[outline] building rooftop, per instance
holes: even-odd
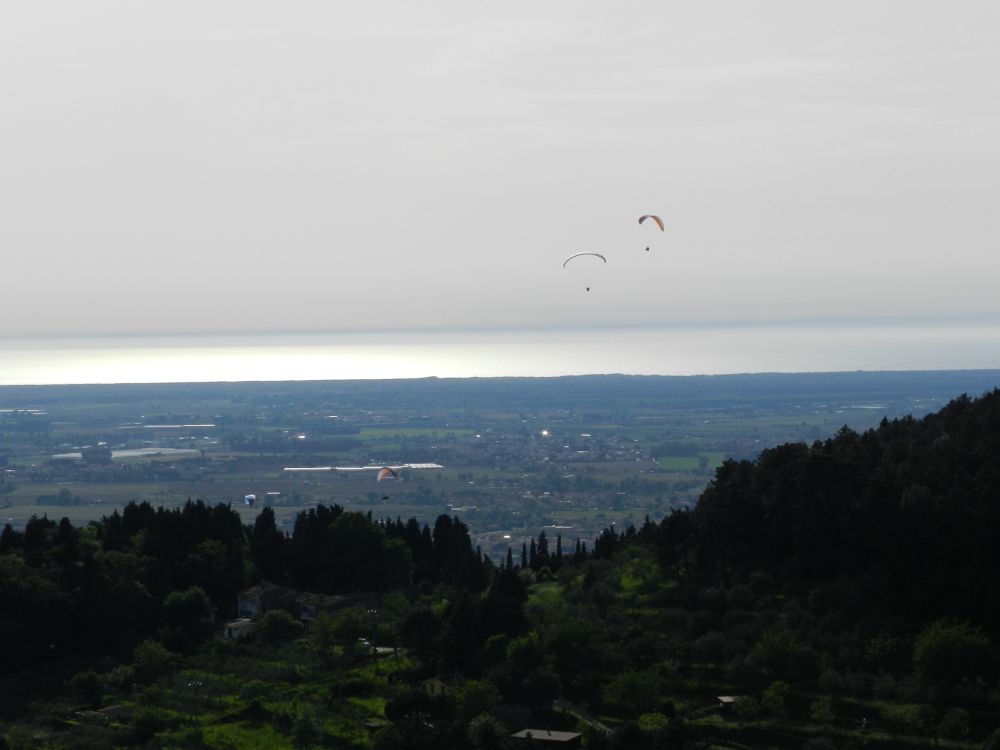
[[[579,733],[573,732],[547,730],[545,729],[525,729],[512,735],[511,738],[526,739],[530,738],[544,741],[563,742],[568,742],[583,736]]]

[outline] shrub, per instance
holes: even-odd
[[[418,689],[411,689],[387,701],[384,708],[385,715],[390,721],[399,722],[415,716],[424,715],[434,718],[443,718],[450,712],[451,702],[449,695],[437,696],[431,696]]]
[[[298,748],[305,748],[317,744],[322,735],[321,727],[312,707],[307,705],[302,707],[298,717],[294,720],[291,731],[293,745]]]
[[[150,683],[160,676],[166,673],[173,665],[176,659],[175,655],[154,640],[149,639],[138,645],[133,653],[133,662],[132,666],[136,679],[143,683]]]
[[[104,684],[104,680],[95,670],[91,669],[76,674],[66,683],[68,688],[82,701],[92,708],[99,708],[102,702]]]
[[[491,714],[484,713],[475,717],[468,723],[467,732],[473,747],[479,750],[504,747],[511,730],[503,722]]]
[[[501,695],[496,686],[486,680],[470,680],[453,691],[457,717],[464,721],[469,721],[478,716],[491,712],[501,700]]]
[[[605,701],[627,715],[637,717],[642,714],[655,712],[659,709],[662,690],[662,679],[653,671],[636,671],[632,670],[621,674],[606,687],[604,691]]]
[[[916,730],[922,728],[923,722],[923,712],[921,706],[916,704],[905,704],[881,703],[878,708],[880,717],[887,723],[897,727]]]
[[[172,739],[179,748],[204,748],[204,731],[202,727],[198,726],[192,726],[179,731]]]
[[[938,726],[938,730],[943,736],[954,738],[963,738],[967,736],[969,732],[970,718],[969,712],[961,708],[950,708],[945,714]]]
[[[835,720],[836,716],[833,705],[833,700],[831,696],[823,696],[814,701],[810,706],[809,715],[812,720],[822,724],[828,724]]]
[[[757,716],[761,710],[760,704],[753,698],[749,696],[741,696],[733,705],[733,712],[742,719],[751,719]]]
[[[195,630],[200,626],[202,620],[211,614],[212,606],[209,597],[201,587],[193,586],[184,591],[174,591],[167,595],[161,608],[161,615],[165,623],[172,627],[179,628],[188,632]]]
[[[144,706],[137,710],[132,719],[132,733],[135,741],[140,744],[148,742],[155,733],[162,731],[168,726],[168,716],[164,710],[154,706]]]
[[[253,637],[269,645],[276,645],[282,641],[288,640],[301,634],[304,626],[290,614],[283,610],[273,610],[268,612],[255,621],[251,628],[251,633]]]
[[[760,701],[761,709],[769,715],[775,717],[785,716],[787,712],[785,700],[789,691],[789,685],[782,681],[776,681],[769,686],[764,692]]]
[[[881,632],[876,636],[865,641],[863,654],[867,664],[874,669],[888,670],[897,672],[901,671],[905,665],[907,654],[905,643],[900,639],[891,637],[885,632]]]
[[[925,628],[918,637],[915,644],[913,659],[914,672],[919,678],[932,682],[956,682],[965,677],[973,678],[984,674],[992,662],[992,651],[990,642],[980,629],[969,624],[944,618]]]
[[[239,690],[239,698],[245,702],[249,710],[254,711],[258,711],[262,708],[262,704],[268,694],[268,688],[266,683],[261,680],[252,680],[243,684]]]
[[[800,648],[798,641],[794,633],[789,630],[779,630],[765,635],[755,644],[748,655],[748,659],[757,665],[760,669],[766,673],[774,672],[780,674],[788,671],[792,657]]]
[[[561,678],[549,667],[545,666],[534,669],[525,677],[522,683],[522,694],[525,700],[531,703],[547,703],[558,697],[562,690]]]
[[[119,665],[105,675],[106,686],[112,691],[117,694],[126,695],[131,691],[135,677],[133,668],[128,666]]]
[[[905,703],[921,702],[926,699],[927,690],[925,686],[911,676],[905,676],[895,679],[889,674],[883,673],[872,680],[871,688],[873,697],[884,700],[893,700]]]
[[[656,712],[639,715],[638,720],[638,725],[641,730],[646,733],[657,732],[668,729],[670,722],[670,718],[662,713]]]

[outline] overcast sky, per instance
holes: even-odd
[[[0,336],[174,333],[241,333],[877,319],[998,321],[1000,307],[1000,4],[888,2],[464,2],[236,2],[4,3],[0,8]],[[607,264],[585,257],[562,269],[564,259],[576,252],[602,252]],[[662,215],[666,232],[636,221],[645,212]]]

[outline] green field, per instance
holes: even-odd
[[[962,374],[859,374],[815,376],[742,376],[703,378],[582,378],[326,383],[270,383],[0,388],[5,407],[42,410],[31,414],[0,411],[0,516],[19,527],[34,513],[80,522],[95,520],[133,500],[175,506],[191,499],[240,505],[245,494],[257,495],[257,507],[239,509],[249,524],[266,502],[285,523],[317,502],[432,522],[439,513],[459,513],[474,533],[503,529],[527,532],[557,522],[574,527],[582,537],[599,533],[604,526],[691,505],[724,459],[754,458],[759,451],[782,442],[827,439],[845,424],[859,430],[942,401],[947,394],[974,391]],[[102,443],[115,450],[197,447],[197,456],[132,457],[101,468],[51,457]],[[404,470],[401,481],[376,483],[370,472],[284,472],[285,467],[377,465],[407,463],[441,463],[444,469]],[[36,499],[68,492],[72,505]],[[185,424],[214,425],[187,429],[154,426]],[[886,409],[859,407],[883,401]]]

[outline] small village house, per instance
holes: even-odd
[[[239,618],[241,619],[232,620],[226,623],[224,627],[224,637],[231,639],[236,639],[246,635],[250,632],[251,620],[247,618]]]
[[[453,690],[459,684],[454,676],[448,675],[438,675],[423,681],[421,684],[422,691],[431,696],[437,696],[444,695]]]

